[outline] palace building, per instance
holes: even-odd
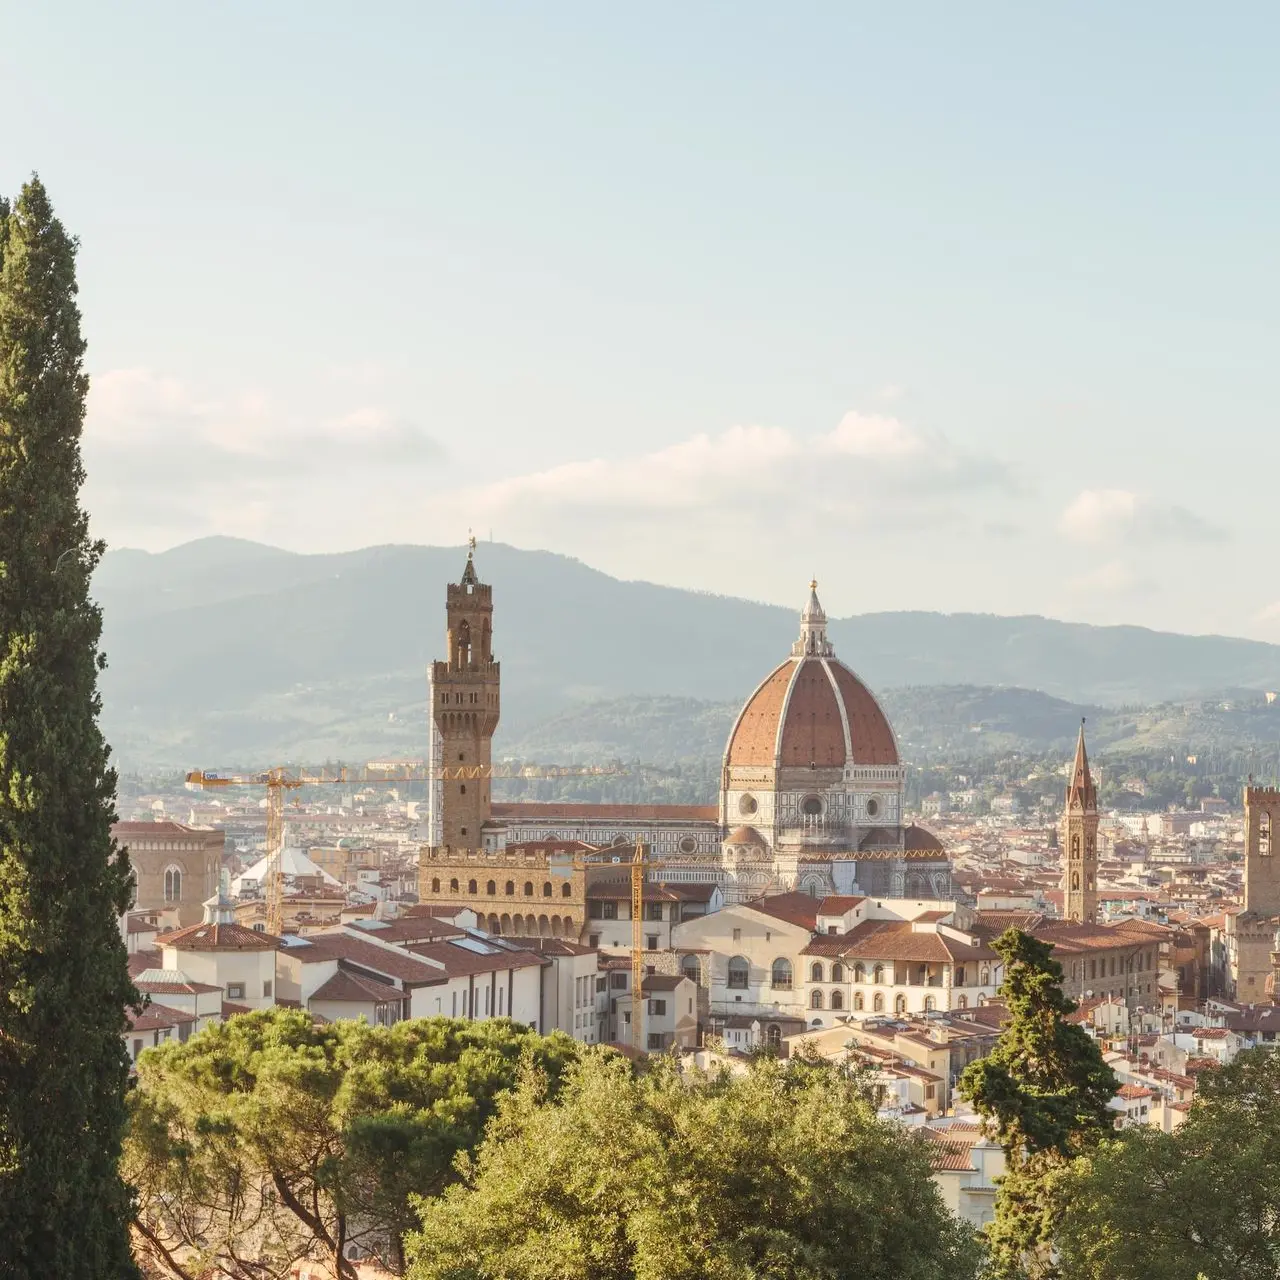
[[[430,666],[429,843],[421,854],[419,881],[422,902],[469,906],[495,931],[579,937],[585,930],[593,861],[613,871],[638,840],[648,843],[659,868],[648,877],[669,885],[713,885],[730,902],[794,890],[820,898],[834,894],[938,900],[952,897],[950,865],[940,841],[925,828],[902,822],[905,774],[892,727],[871,690],[835,656],[814,582],[792,651],[754,690],[732,726],[724,756],[720,794],[716,806],[493,804],[488,770],[500,707],[500,666],[494,656],[492,588],[477,578],[473,543],[460,581],[447,587],[446,659]]]

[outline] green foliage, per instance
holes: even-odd
[[[1186,1122],[1170,1135],[1145,1127],[1133,1127],[1076,1162],[1064,1188],[1068,1207],[1059,1236],[1064,1280],[1220,1280],[1273,1280],[1280,1271],[1280,1056],[1262,1049],[1242,1054],[1228,1067],[1200,1075],[1196,1099]]]
[[[290,1263],[303,1258],[327,1259],[344,1277],[352,1272],[342,1252],[353,1241],[396,1261],[401,1236],[415,1221],[407,1205],[410,1192],[436,1194],[454,1178],[454,1157],[477,1143],[499,1093],[513,1085],[521,1071],[537,1070],[554,1083],[576,1050],[573,1042],[560,1034],[545,1038],[504,1019],[473,1023],[437,1018],[402,1022],[388,1028],[347,1021],[317,1027],[304,1012],[278,1008],[233,1018],[194,1037],[141,1055],[138,1088],[131,1097],[131,1123],[124,1168],[138,1188],[140,1211],[136,1228],[141,1249],[169,1274],[197,1276],[210,1266],[233,1278],[288,1274]]]
[[[1011,927],[992,945],[1006,965],[1001,993],[1011,1014],[991,1055],[968,1065],[959,1081],[959,1091],[990,1124],[1006,1153],[1008,1170],[998,1193],[995,1221],[987,1231],[994,1273],[999,1276],[1050,1275],[1054,1271],[1048,1248],[1062,1212],[1060,1189],[1068,1161],[1113,1129],[1108,1104],[1119,1086],[1097,1045],[1082,1028],[1065,1020],[1076,1007],[1061,991],[1062,967],[1050,958],[1052,946]]]
[[[974,1274],[979,1252],[972,1234],[946,1211],[932,1178],[925,1146],[905,1129],[879,1123],[859,1081],[839,1072],[760,1061],[745,1076],[685,1077],[666,1062],[637,1077],[621,1057],[593,1049],[569,1073],[559,1098],[548,1103],[542,1081],[531,1075],[502,1104],[475,1159],[461,1162],[463,1181],[438,1198],[421,1201],[422,1230],[409,1241],[412,1280],[882,1280],[967,1280]]]
[[[87,587],[104,548],[90,540],[78,493],[83,480],[80,441],[86,391],[75,273],[75,243],[56,219],[43,186],[33,177],[12,206],[0,203],[0,758],[0,1270],[6,1278],[123,1276],[134,1274],[128,1247],[129,1196],[117,1170],[128,1068],[122,1037],[127,1003],[135,999],[117,920],[129,903],[131,877],[127,859],[112,842],[115,778],[98,724],[101,618]]]

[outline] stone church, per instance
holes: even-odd
[[[446,588],[446,658],[430,668],[431,707],[429,841],[421,856],[420,893],[423,902],[468,903],[486,920],[495,914],[489,886],[536,899],[502,906],[521,931],[577,936],[585,919],[584,861],[616,862],[611,850],[647,841],[662,867],[649,876],[670,884],[713,883],[733,902],[784,891],[937,899],[952,897],[950,865],[940,841],[923,827],[902,822],[905,773],[892,727],[872,692],[835,654],[814,582],[791,651],[751,694],[734,723],[727,742],[717,807],[572,804],[493,805],[491,798],[492,739],[500,716],[500,665],[494,656],[493,589],[478,578],[472,545],[460,581]]]

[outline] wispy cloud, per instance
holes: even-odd
[[[1140,542],[1179,541],[1204,543],[1224,541],[1228,532],[1181,505],[1163,503],[1145,494],[1125,489],[1088,489],[1080,492],[1063,511],[1058,523],[1059,531],[1073,541],[1083,544],[1103,544],[1117,541]]]

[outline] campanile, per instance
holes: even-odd
[[[1092,924],[1097,922],[1097,871],[1098,867],[1097,834],[1099,820],[1096,788],[1091,777],[1085,745],[1084,724],[1082,719],[1075,756],[1068,782],[1062,824],[1064,919],[1072,921]]]
[[[439,806],[438,832],[432,834],[441,844],[458,849],[482,849],[482,829],[490,820],[492,738],[499,721],[500,669],[492,654],[492,587],[479,581],[474,564],[475,541],[472,537],[461,581],[447,585],[446,660],[433,662],[430,675],[433,727],[433,790]]]

